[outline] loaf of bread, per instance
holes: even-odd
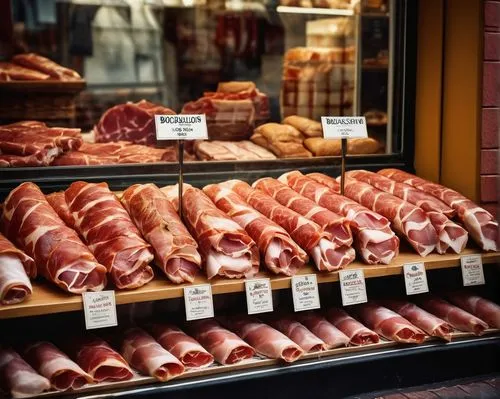
[[[295,115],[287,116],[283,121],[283,123],[291,126],[295,128],[301,132],[304,136],[309,137],[322,137],[322,128],[321,123],[308,118]]]
[[[316,156],[337,156],[341,155],[341,140],[332,140],[315,137],[313,138],[307,138],[304,142],[305,147]],[[347,154],[351,155],[370,154],[376,154],[381,148],[381,144],[375,139],[369,137],[367,138],[348,139],[347,146]]]
[[[283,124],[275,123],[267,123],[257,127],[254,131],[254,133],[260,134],[269,142],[279,141],[284,142],[289,142],[302,143],[304,139],[302,135],[299,130],[292,126]]]
[[[314,155],[304,147],[303,144],[294,142],[286,142],[276,141],[269,144],[269,149],[276,155],[280,158],[302,158],[306,157],[308,158]]]

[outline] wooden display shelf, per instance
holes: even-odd
[[[34,281],[33,286],[33,295],[25,301],[16,305],[0,306],[0,319],[4,319],[82,310],[82,296],[68,294],[62,291],[55,286],[44,281]],[[364,269],[365,279],[402,274],[403,264],[407,263],[424,262],[427,270],[460,267],[460,256],[480,253],[478,249],[471,249],[467,248],[461,255],[451,254],[440,255],[432,254],[424,258],[408,251],[401,252],[390,265],[375,265],[371,266],[355,261],[344,269]],[[116,305],[183,297],[183,288],[189,284],[176,285],[168,281],[164,276],[157,272],[157,277],[145,286],[135,290],[116,292]],[[231,279],[215,278],[210,281],[200,275],[195,278],[193,285],[211,282],[213,295],[240,292],[245,290],[244,279]],[[316,273],[318,283],[335,282],[339,280],[338,272],[323,273],[317,272],[313,266],[306,266],[300,270],[299,275],[304,274]],[[270,275],[266,272],[260,272],[256,277],[270,277],[272,290],[286,289],[291,287],[291,277]],[[500,263],[500,251],[490,253],[481,253],[484,264]]]

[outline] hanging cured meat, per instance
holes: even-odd
[[[459,219],[463,224],[477,244],[484,250],[498,251],[498,223],[490,213],[459,193],[447,187],[426,180],[406,172],[395,169],[384,169],[378,172],[378,173],[391,179],[400,182],[410,185],[439,199],[455,210]]]
[[[123,192],[121,201],[133,221],[144,237],[152,246],[155,256],[155,262],[173,283],[193,282],[197,272],[201,267],[201,258],[197,250],[197,244],[182,222],[174,208],[164,193],[155,184],[146,184],[144,185],[133,185]]]
[[[39,273],[65,290],[74,293],[81,293],[88,290],[95,291],[102,290],[106,283],[106,268],[98,263],[87,247],[83,244],[75,231],[66,226],[46,200],[44,195],[34,183],[24,183],[11,191],[4,203],[2,219],[2,227],[5,234],[10,239],[29,256],[34,259]]]
[[[217,275],[232,278],[252,277],[258,272],[259,264],[259,250],[255,243],[240,225],[235,222],[213,204],[211,200],[200,190],[184,183],[183,204],[183,214],[187,227],[198,243],[201,254],[205,262],[207,277],[210,279]],[[170,186],[162,189],[174,205],[177,201],[178,191],[178,186]]]
[[[354,244],[357,252],[366,264],[389,264],[399,251],[399,240],[390,227],[390,222],[384,217],[376,213],[344,196],[337,194],[336,189],[337,182],[327,176],[318,173],[305,176],[300,171],[292,171],[281,176],[279,180],[288,185],[300,194],[314,201],[321,206],[343,216],[349,221],[351,229],[354,235]],[[328,183],[335,186],[334,190],[329,187]]]
[[[174,325],[159,323],[154,323],[149,329],[153,337],[169,352],[182,362],[182,364],[187,368],[199,368],[206,367],[212,364],[215,358],[201,346],[196,340],[185,333],[180,329]]]
[[[306,352],[311,352],[324,351],[329,347],[306,327],[298,321],[292,319],[291,317],[284,316],[269,320],[270,325],[284,334],[302,348]]]
[[[11,349],[0,349],[0,387],[3,391],[8,392],[15,398],[20,398],[39,395],[50,388],[50,383],[48,379],[40,375],[27,363],[22,359],[18,353]]]
[[[349,338],[349,344],[355,346],[377,343],[379,342],[379,338],[378,334],[366,327],[358,321],[345,312],[344,310],[336,308],[331,308],[326,313],[326,319]]]
[[[65,192],[65,199],[75,223],[76,228],[98,260],[105,265],[117,288],[137,288],[149,282],[154,276],[153,271],[149,264],[153,258],[149,245],[143,240],[128,214],[114,194],[110,191],[106,183],[89,183],[78,181],[71,184]]]
[[[151,336],[143,330],[139,328],[134,327],[124,331],[121,347],[121,352],[126,361],[135,369],[145,375],[149,375],[163,382],[170,380],[184,373],[185,369],[183,365],[178,359],[165,349]]]
[[[307,254],[297,245],[283,228],[269,219],[253,208],[234,192],[227,188],[215,184],[205,186],[203,190],[210,198],[219,209],[223,211],[241,226],[257,244],[263,259],[268,269],[277,274],[283,274],[289,276],[294,275],[304,264],[308,259]]]
[[[328,321],[322,316],[316,312],[308,311],[310,312],[302,312],[297,315],[297,319],[319,338],[326,343],[329,349],[346,346],[348,345],[350,340],[349,337]]]
[[[500,306],[482,297],[466,291],[461,291],[457,292],[448,293],[447,297],[452,303],[484,321],[492,328],[496,328],[500,329]]]
[[[189,334],[214,356],[215,360],[221,364],[226,365],[235,364],[243,360],[252,358],[255,354],[255,350],[234,333],[224,328],[214,319],[205,319],[188,323],[188,328]]]

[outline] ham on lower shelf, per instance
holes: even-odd
[[[349,337],[328,321],[327,319],[317,312],[313,311],[308,311],[297,314],[297,319],[319,338],[326,343],[328,349],[347,346],[350,340]]]
[[[451,292],[446,295],[449,300],[455,305],[484,321],[492,328],[496,328],[500,329],[500,306],[489,300],[472,293],[465,291],[457,291],[455,292]]]
[[[379,337],[377,333],[366,327],[343,310],[338,308],[329,308],[325,315],[327,320],[349,338],[349,344],[355,346],[377,343],[379,342]]]
[[[275,318],[271,317],[269,325],[284,334],[302,348],[306,352],[316,352],[325,350],[329,347],[323,341],[309,330],[309,329],[299,322],[288,316],[284,316]]]

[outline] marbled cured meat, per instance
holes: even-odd
[[[12,59],[13,62],[33,70],[39,71],[50,76],[55,79],[63,81],[76,81],[81,80],[81,76],[76,71],[62,66],[47,58],[34,53],[25,53],[16,55]]]
[[[297,314],[297,319],[303,324],[312,332],[324,342],[326,343],[329,349],[332,348],[347,346],[350,340],[349,337],[332,324],[324,317],[316,312],[309,311]]]
[[[196,274],[201,267],[201,258],[197,250],[198,245],[185,227],[174,208],[164,193],[154,184],[140,185],[136,184],[124,191],[122,196],[121,201],[133,221],[146,240],[151,244],[155,257],[155,263],[173,283],[193,282]]]
[[[468,240],[468,232],[460,225],[452,221],[440,212],[427,212],[428,217],[435,229],[439,239],[436,247],[436,251],[441,254],[445,253],[450,248],[456,253],[458,254],[462,252],[466,245]]]
[[[290,317],[284,316],[276,318],[270,320],[269,323],[272,327],[284,334],[302,348],[306,352],[316,352],[325,350],[329,347],[324,342],[309,330],[309,329],[299,322]]]
[[[452,292],[447,295],[447,297],[452,303],[479,318],[485,322],[492,328],[496,328],[500,329],[500,306],[495,303],[477,295],[464,291]]]
[[[60,153],[60,149],[56,147],[56,148],[43,149],[33,154],[25,155],[4,154],[0,154],[0,167],[4,168],[11,167],[26,167],[47,166],[51,164],[54,160]]]
[[[153,255],[150,250],[150,246],[143,240],[138,230],[131,220],[128,214],[114,194],[110,191],[106,183],[88,183],[79,181],[71,184],[65,192],[65,199],[75,223],[76,228],[98,260],[105,265],[117,288],[137,288],[149,282],[154,276],[153,271],[149,264],[153,259]]]
[[[326,319],[333,325],[349,338],[349,344],[355,346],[377,343],[379,342],[379,337],[377,333],[371,330],[352,317],[343,310],[336,308],[330,308],[326,313]]]
[[[75,222],[66,202],[65,195],[64,191],[55,192],[50,194],[46,196],[46,199],[51,206],[56,212],[61,219],[63,220],[66,225],[74,229],[75,229]]]
[[[33,258],[37,266],[38,272],[47,279],[67,291],[75,293],[81,293],[88,290],[95,291],[102,290],[106,283],[106,269],[103,265],[99,264],[87,247],[83,244],[75,231],[66,226],[46,200],[44,195],[36,185],[28,182],[22,184],[10,192],[4,204],[2,219],[2,227],[5,234],[10,239],[29,256]]]
[[[23,81],[46,80],[51,79],[49,75],[44,73],[9,62],[0,62],[0,81],[12,81],[10,80]]]
[[[203,191],[207,194],[217,207],[223,211],[241,226],[257,244],[263,259],[268,269],[277,274],[283,274],[289,276],[294,275],[304,264],[308,259],[307,254],[297,245],[283,228],[269,219],[253,208],[234,192],[229,189],[215,184],[204,187]]]

